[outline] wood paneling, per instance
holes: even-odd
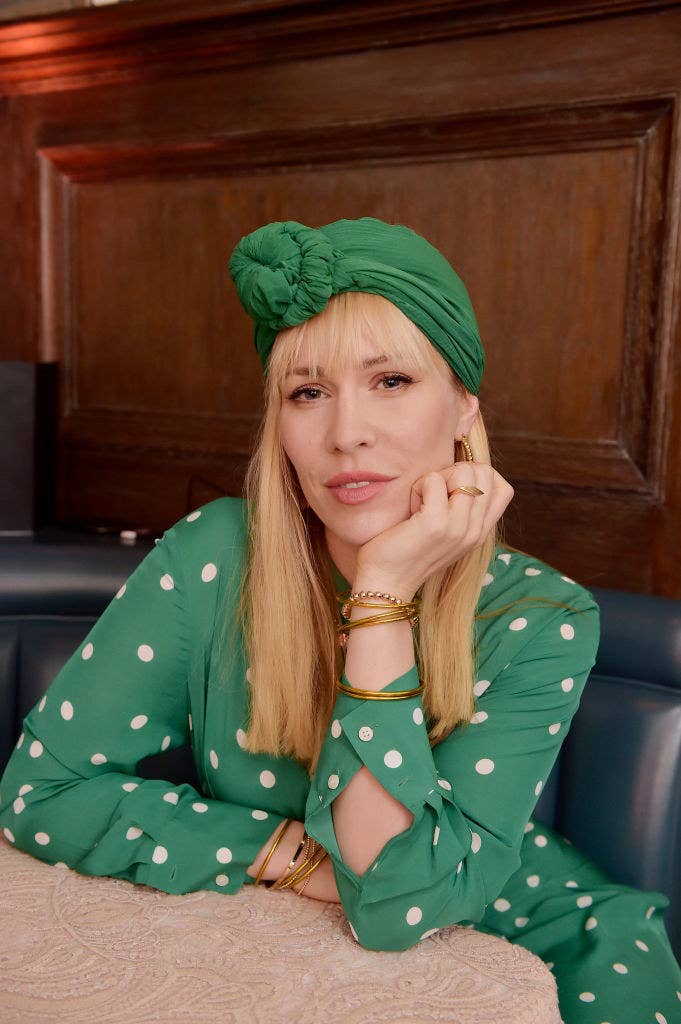
[[[465,281],[476,309],[488,360],[480,398],[497,466],[517,493],[504,518],[509,539],[588,584],[681,596],[681,485],[679,475],[681,380],[679,324],[679,87],[681,83],[681,6],[674,4],[350,4],[195,3],[191,15],[173,3],[143,4],[51,20],[49,29],[1,34],[0,131],[13,136],[0,167],[15,200],[0,203],[9,230],[0,241],[0,262],[18,285],[16,298],[4,298],[13,332],[2,341],[8,358],[56,359],[61,363],[59,511],[64,521],[165,527],[184,512],[220,493],[238,493],[261,410],[261,372],[249,325],[227,273],[227,259],[239,237],[267,220],[292,219],[313,225],[368,214],[409,224],[442,250]]]

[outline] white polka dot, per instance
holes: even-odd
[[[505,912],[509,910],[511,906],[510,902],[504,898],[499,898],[495,900],[493,905],[496,910],[500,912]]]
[[[517,917],[514,922],[517,927],[523,927],[528,923],[529,919],[528,917]]]
[[[205,582],[209,582],[213,580],[217,574],[217,566],[213,563],[208,563],[203,566],[201,573],[201,579]]]
[[[126,584],[123,584],[117,592],[115,596],[116,599],[120,599],[124,594],[126,590]]]
[[[50,837],[47,833],[43,832],[37,832],[34,837],[36,842],[41,845],[47,845],[50,841]]]
[[[189,730],[191,731],[193,728],[193,722],[191,713],[189,713],[188,716],[188,720]]]
[[[425,932],[420,938],[421,941],[439,931],[439,928],[435,927]]]
[[[18,790],[19,795],[24,795],[29,792],[33,790],[33,786],[29,784],[25,784],[20,787],[19,792]]]
[[[25,808],[25,802],[21,796],[18,796],[13,803],[13,808],[15,813],[18,814],[22,812]]]
[[[126,833],[126,840],[133,840],[139,838],[142,834],[142,828],[130,826]]]
[[[590,992],[583,992],[579,995],[579,999],[584,1002],[593,1002],[596,998],[594,994]]]
[[[578,907],[583,908],[590,907],[593,903],[593,898],[588,895],[582,895],[577,898],[576,902]]]
[[[142,728],[148,721],[148,717],[145,715],[136,715],[130,722],[131,728],[136,730]]]
[[[597,926],[597,918],[590,916],[586,921],[584,926],[585,930],[591,930]]]
[[[335,738],[339,738],[342,732],[342,728],[340,723],[338,719],[336,719],[332,722],[330,731],[332,736]]]
[[[540,794],[543,784],[542,780],[539,780],[536,786],[534,791],[537,796]]]
[[[397,749],[393,749],[385,753],[383,760],[386,766],[390,768],[398,768],[402,763],[403,759],[401,754]]]
[[[163,800],[173,805],[177,805],[179,800],[179,795],[176,791],[171,791],[163,794]]]
[[[493,575],[488,572],[486,572],[483,578],[482,585],[487,586],[492,583],[494,579]]]
[[[511,559],[511,553],[502,553],[497,556],[497,559],[503,561],[508,566]]]
[[[565,883],[566,888],[567,887],[576,888],[578,887],[578,883],[574,880],[570,880]]]
[[[131,792],[138,787],[139,784],[134,782],[129,782],[122,785],[122,789],[128,792]]]
[[[91,756],[90,760],[93,765],[98,765],[102,764],[107,763],[107,758],[103,753],[99,752]]]
[[[649,952],[649,948],[647,944],[641,940],[640,939],[636,939],[635,941],[635,945],[640,949],[646,952]]]
[[[9,828],[5,827],[3,829],[3,833],[10,843],[15,843],[15,838],[13,834]]]
[[[259,809],[254,809],[252,812],[252,817],[256,820],[266,820],[269,816],[267,812],[263,810]]]
[[[561,722],[551,724],[548,728],[548,730],[551,735],[555,735],[559,731],[561,727]]]
[[[60,707],[60,713],[62,718],[67,721],[71,720],[73,717],[74,711],[72,703],[68,701],[63,701]]]
[[[186,522],[193,522],[201,516],[201,509],[193,512],[186,517]]]
[[[217,885],[221,886],[225,886],[228,884],[229,880],[228,876],[224,874],[217,875],[215,880]]]
[[[192,804],[192,808],[195,812],[200,813],[205,813],[208,809],[208,805],[202,802],[196,802]]]
[[[481,838],[479,834],[475,832],[471,832],[472,840],[471,849],[474,854],[478,853],[481,847]]]
[[[157,845],[154,850],[152,855],[152,859],[154,863],[158,864],[162,864],[166,861],[168,857],[168,853],[166,848],[161,845]]]
[[[483,758],[478,760],[475,766],[475,771],[482,775],[490,774],[493,771],[495,766],[493,760],[487,758]]]
[[[549,961],[544,962],[546,963],[547,968],[551,969],[554,967],[554,963]]]
[[[437,845],[439,837],[440,832],[440,828],[436,825],[434,829],[432,845]]]
[[[473,691],[476,696],[481,696],[488,688],[491,684],[491,680],[478,680],[474,686]]]
[[[655,1013],[655,1017],[657,1024],[667,1024],[667,1018],[659,1011]]]
[[[25,735],[23,731],[22,731],[16,745],[16,749],[22,748],[21,747],[23,743]]]
[[[419,706],[413,710],[412,716],[413,722],[417,725],[423,724],[424,719],[423,711]]]
[[[328,788],[333,790],[337,788],[339,784],[339,778],[338,774],[331,774],[327,780],[327,784]]]
[[[164,737],[164,738],[161,745],[161,751],[165,751],[169,746],[171,742],[171,737],[168,735]]]
[[[536,875],[531,875],[527,877],[526,882],[528,886],[533,887],[537,887],[540,883],[540,876]]]
[[[562,637],[567,640],[574,638],[574,628],[571,624],[563,623],[560,628],[560,632]]]
[[[515,631],[519,631],[525,628],[527,624],[527,619],[524,617],[518,617],[512,621],[509,625],[508,629]]]
[[[571,677],[567,677],[561,681],[561,686],[564,692],[568,692],[572,690],[574,683],[574,679]]]
[[[209,757],[210,763],[213,768],[217,770],[218,766],[219,766],[219,762],[217,754],[214,750],[210,750]]]
[[[38,710],[40,713],[44,709],[47,697],[46,698],[46,694],[41,700],[38,706]]]
[[[249,683],[253,682],[251,670],[251,667],[249,666],[246,671],[246,678]]]
[[[42,755],[44,749],[42,744],[39,740],[34,740],[31,744],[29,748],[29,754],[32,758],[36,758]]]
[[[138,657],[141,661],[148,662],[152,660],[154,656],[154,652],[150,645],[143,644],[138,647],[137,652]]]
[[[561,575],[561,579],[569,583],[574,584],[575,582],[574,580],[564,575]]]
[[[89,642],[84,647],[82,651],[82,659],[86,660],[90,659],[93,653],[94,649],[93,643]]]
[[[276,776],[269,770],[264,770],[260,773],[259,780],[261,785],[266,788],[272,788],[276,783]]]
[[[536,576],[541,574],[541,570],[533,567],[529,567],[525,569],[525,575],[530,576]]]
[[[241,748],[244,748],[247,739],[246,732],[241,728],[239,728],[236,733],[236,740],[238,744]]]
[[[533,822],[529,821],[528,821],[525,826],[524,828],[524,832],[527,833],[533,830],[534,830],[535,826]]]
[[[478,711],[473,714],[471,718],[471,723],[478,724],[482,723],[488,719],[488,713],[484,711]]]
[[[221,847],[216,853],[216,859],[221,863],[229,863],[232,859],[232,851],[227,847]]]
[[[612,965],[614,971],[620,974],[628,974],[628,968],[623,964],[618,962]]]
[[[171,575],[166,573],[161,577],[160,582],[160,586],[165,590],[170,590],[174,588],[174,581]]]
[[[546,836],[539,834],[534,838],[534,842],[536,846],[541,847],[545,847],[548,841]]]
[[[438,778],[438,785],[442,788],[448,791],[451,791],[452,787],[450,782],[447,780]]]
[[[655,910],[655,906],[650,906],[646,912],[646,918],[649,919],[651,918]]]
[[[352,923],[348,922],[351,932],[355,940],[359,942],[357,933],[352,924]]]
[[[417,906],[412,906],[407,912],[406,916],[406,920],[408,924],[413,925],[418,924],[422,919],[423,914],[421,909]]]

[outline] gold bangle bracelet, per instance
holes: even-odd
[[[342,680],[338,680],[337,685],[337,689],[348,695],[362,699],[405,699],[422,693],[425,685],[421,684],[412,690],[402,691],[395,691],[389,692],[364,690],[351,687],[345,685]]]
[[[279,877],[271,883],[270,888],[274,890],[278,890],[284,887],[284,882],[288,882],[291,877],[295,877],[300,868],[307,863],[308,859],[314,851],[316,847],[316,842],[304,831],[303,838],[294,856],[289,863],[287,867]],[[303,850],[303,858],[300,864],[294,868],[295,862]]]
[[[321,862],[328,853],[321,847],[317,847],[311,858],[300,866],[279,888],[282,889],[291,888],[300,881],[308,877],[312,872]],[[314,859],[320,853],[322,854],[316,862]]]
[[[284,821],[283,826],[273,843],[268,852],[255,879],[254,885],[259,885],[265,870],[279,843],[293,819],[288,818]]]

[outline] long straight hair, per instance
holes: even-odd
[[[399,308],[382,296],[363,292],[346,292],[333,296],[322,313],[277,335],[265,376],[265,409],[243,485],[248,523],[246,556],[241,572],[237,611],[226,614],[224,625],[232,622],[232,643],[240,627],[248,666],[249,724],[242,747],[250,752],[293,757],[313,776],[337,695],[336,686],[344,667],[336,630],[341,621],[323,523],[306,503],[294,469],[280,442],[279,415],[285,395],[285,377],[300,359],[315,372],[315,353],[323,353],[324,371],[334,375],[360,363],[367,338],[407,371],[417,374],[436,371],[448,378],[454,393],[467,394],[465,386],[429,340]],[[431,748],[459,726],[467,726],[475,709],[474,686],[479,651],[475,647],[475,624],[476,612],[485,573],[502,534],[500,519],[481,544],[456,562],[428,577],[416,593],[421,601],[419,621],[414,628],[415,660],[424,689],[422,697]],[[468,435],[474,461],[490,464],[490,447],[480,411]]]

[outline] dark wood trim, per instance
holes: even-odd
[[[50,16],[0,24],[0,93],[36,92],[92,85],[92,75],[97,72],[99,84],[178,73],[189,73],[254,62],[261,64],[361,50],[421,44],[443,39],[593,19],[607,18],[677,8],[681,0],[550,0],[498,0],[492,4],[483,0],[401,0],[387,4],[380,0],[297,0],[296,4],[280,0],[192,0],[138,0],[134,4],[78,10]]]

